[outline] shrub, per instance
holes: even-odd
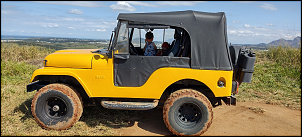
[[[12,61],[16,62],[25,61],[35,60],[36,59],[43,58],[47,55],[53,52],[54,52],[54,50],[46,49],[45,47],[31,46],[25,45],[19,46],[18,44],[12,43],[1,43],[1,61]]]
[[[266,54],[268,58],[273,60],[284,67],[290,67],[296,69],[301,69],[301,46],[298,47],[298,48],[287,46],[283,46],[279,45],[281,46],[273,47],[275,46],[269,47],[267,54]]]

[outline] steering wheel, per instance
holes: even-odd
[[[138,53],[136,49],[135,48],[131,42],[130,45],[130,49],[129,47],[130,51],[130,54],[133,55],[138,55]]]

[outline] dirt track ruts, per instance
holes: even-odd
[[[262,103],[244,102],[237,102],[237,106],[228,106],[224,105],[213,108],[214,116],[212,124],[208,130],[202,135],[207,136],[301,136],[301,110],[293,110],[282,106],[266,104]],[[146,110],[147,115],[142,119],[134,119],[132,124],[128,127],[123,128],[115,130],[115,135],[120,136],[158,136],[173,135],[166,127],[163,121],[162,116],[162,109],[157,108],[150,110]]]

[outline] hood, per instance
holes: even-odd
[[[64,50],[60,50],[53,53],[47,56],[46,57],[44,61],[44,66],[47,67],[52,67],[71,68],[81,68],[90,69],[93,56],[98,53],[92,53],[92,51],[96,51],[98,49],[68,49]]]

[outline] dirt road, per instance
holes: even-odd
[[[202,135],[207,136],[301,136],[301,110],[293,110],[285,107],[260,103],[242,102],[238,102],[236,106],[227,106],[225,105],[219,106],[213,109],[214,113],[213,121],[211,127]],[[172,135],[166,127],[162,119],[162,109],[153,109],[151,110],[146,110],[147,115],[142,118],[134,118],[130,120],[129,127],[122,128],[115,131],[117,136],[159,136]]]

